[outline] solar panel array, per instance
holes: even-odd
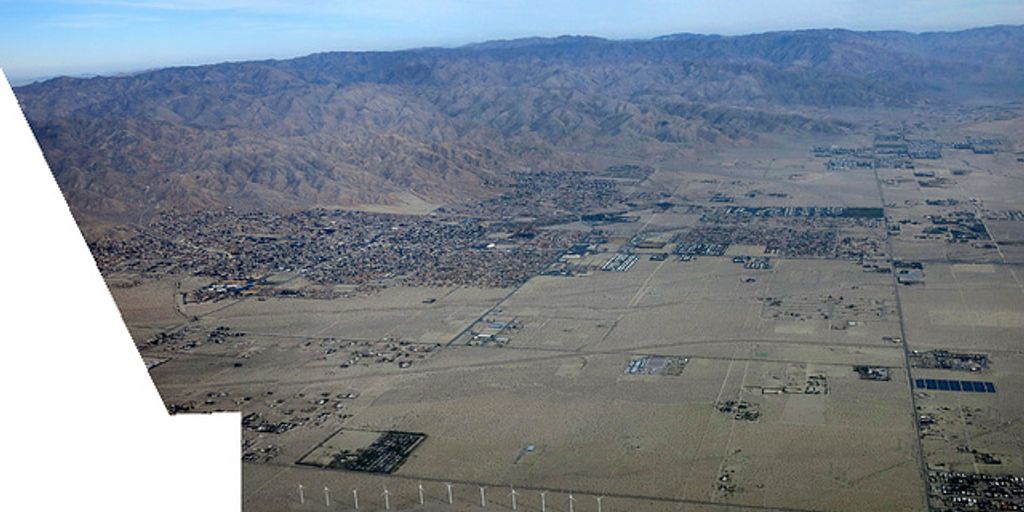
[[[919,378],[915,380],[915,388],[920,389],[964,392],[993,393],[997,392],[992,382],[982,381],[957,380],[937,379],[925,379]]]

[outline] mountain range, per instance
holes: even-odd
[[[57,78],[14,89],[61,188],[79,220],[98,219],[134,222],[158,211],[214,208],[273,209],[445,203],[485,197],[515,169],[586,169],[594,166],[597,152],[642,158],[650,155],[691,154],[713,145],[744,143],[769,133],[843,134],[854,128],[850,121],[819,113],[828,109],[907,109],[1014,102],[1024,99],[1024,26],[999,26],[955,32],[922,33],[809,30],[734,36],[675,34],[644,40],[615,40],[577,36],[487,42],[455,48],[428,48],[388,52],[329,52],[297,58],[170,68],[113,77]]]

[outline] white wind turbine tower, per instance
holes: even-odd
[[[595,498],[597,502],[597,512],[602,512],[602,504],[603,496],[599,496]]]
[[[515,489],[510,487],[511,491],[510,490],[511,506],[512,510],[515,511],[517,510],[517,502],[516,500],[518,493]]]
[[[486,503],[485,492],[486,487],[482,486],[481,485],[480,489],[481,507],[484,508],[486,507]]]
[[[382,494],[383,494],[385,501],[385,510],[390,510],[390,502],[389,498],[390,494],[390,491],[385,487]]]
[[[353,495],[353,502],[354,508],[355,510],[359,510],[358,492],[357,489],[353,489],[352,493]]]
[[[542,491],[540,492],[541,502],[541,512],[546,512],[546,497],[547,491]]]
[[[304,504],[304,494],[303,490],[304,488],[302,484],[300,484],[302,483],[298,484],[298,489],[300,504]]]
[[[330,497],[329,490],[327,486],[324,486],[324,494],[326,507],[330,508]]]
[[[424,504],[424,489],[422,483],[418,483],[418,490],[419,504],[422,505]]]
[[[453,503],[452,488],[452,484],[450,483],[446,483],[447,491],[448,504],[450,505]]]
[[[569,494],[569,512],[574,512],[574,506],[575,500],[574,496],[571,491]]]

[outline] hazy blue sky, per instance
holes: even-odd
[[[452,46],[484,40],[540,35],[583,34],[617,38],[647,37],[676,32],[733,34],[803,28],[840,27],[854,29],[949,30],[988,25],[1024,23],[1024,0],[607,0],[585,1],[541,0],[313,0],[305,1],[257,0],[0,0],[0,65],[13,81],[58,74],[110,73],[164,66],[274,57],[282,58],[329,50],[395,49],[422,46]]]

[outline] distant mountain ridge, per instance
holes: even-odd
[[[16,88],[16,93],[56,176],[76,215],[131,219],[141,211],[224,207],[285,209],[309,206],[346,206],[395,203],[413,197],[437,203],[486,195],[513,168],[586,168],[586,153],[597,148],[635,155],[695,150],[709,144],[742,142],[770,132],[840,133],[851,128],[846,122],[810,118],[801,111],[831,107],[865,108],[955,104],[981,98],[991,101],[1019,101],[1024,94],[1024,26],[1000,26],[956,32],[923,33],[810,30],[738,36],[669,35],[647,40],[616,41],[586,36],[493,41],[449,49],[429,48],[390,52],[330,52],[297,58],[169,68],[116,77],[60,78]]]

